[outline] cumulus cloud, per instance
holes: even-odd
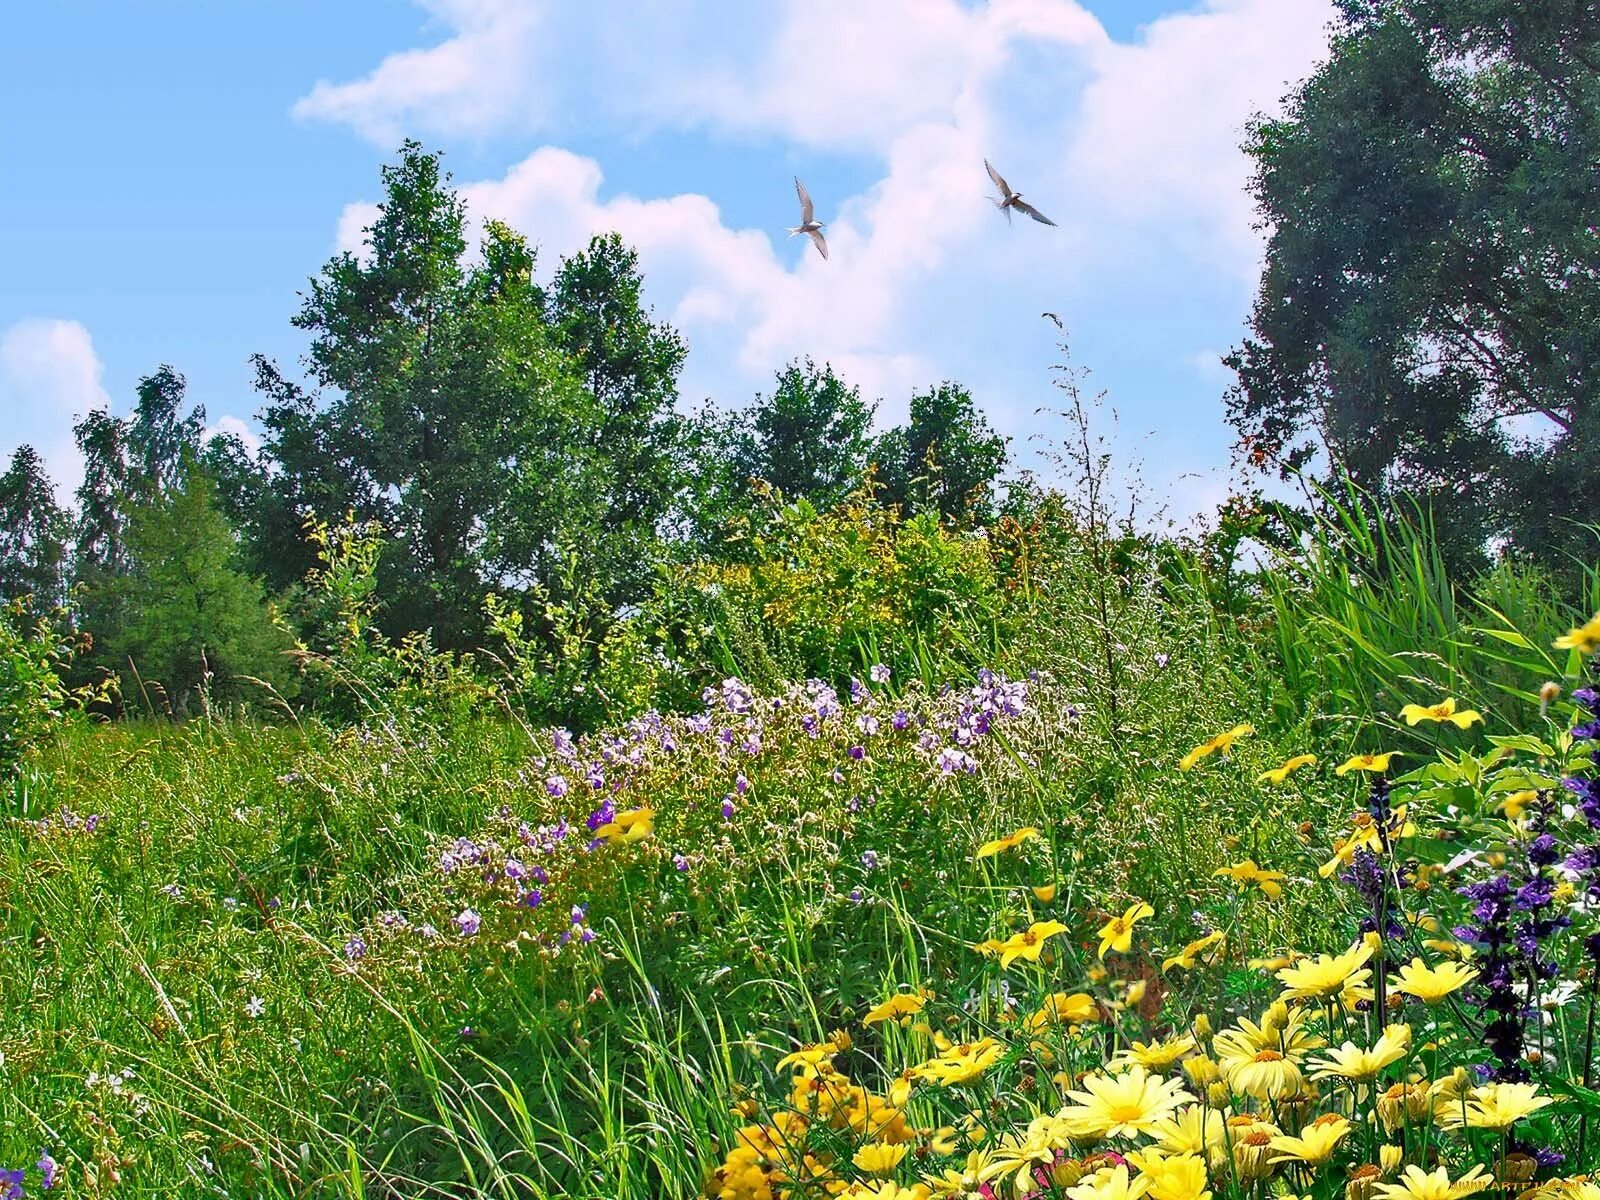
[[[31,444],[41,453],[65,503],[82,478],[83,464],[72,433],[72,423],[92,409],[109,407],[109,397],[102,384],[103,370],[88,330],[76,320],[34,318],[22,320],[0,332],[0,413],[6,418],[0,424],[0,452],[8,458],[19,444]]]
[[[790,0],[764,8],[714,0],[661,0],[618,22],[596,9],[531,0],[425,0],[448,35],[431,47],[390,55],[360,80],[319,84],[296,108],[302,116],[339,120],[389,142],[401,131],[553,141],[600,127],[643,138],[663,128],[775,142],[775,152],[861,154],[879,165],[876,179],[852,196],[834,196],[810,178],[833,253],[827,264],[776,230],[733,227],[710,195],[609,195],[601,163],[550,143],[526,154],[502,176],[464,185],[469,211],[530,232],[550,261],[613,229],[638,248],[656,308],[686,332],[692,345],[684,393],[743,400],[787,359],[803,353],[829,360],[895,417],[911,388],[951,376],[971,382],[1002,428],[1019,435],[1029,427],[1041,371],[1035,313],[1057,308],[1067,321],[1118,288],[1159,305],[1163,289],[1215,276],[1209,290],[1242,316],[1260,256],[1239,140],[1252,113],[1268,108],[1324,54],[1332,0],[1219,0],[1148,23],[1135,43],[1116,43],[1076,0],[882,0]],[[1009,228],[985,198],[987,156],[1061,226]],[[1209,419],[1210,461],[1226,455],[1216,380],[1188,372],[1207,399],[1189,407]],[[338,227],[341,246],[356,247],[373,207],[349,206]],[[791,219],[792,197],[774,197],[774,224]],[[1185,432],[1183,451],[1200,453]]]

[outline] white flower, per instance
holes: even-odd
[[[245,1011],[252,1019],[259,1018],[264,1013],[265,1007],[265,1001],[261,997],[253,995],[245,1006]]]

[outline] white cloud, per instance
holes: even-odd
[[[203,442],[218,436],[232,436],[238,438],[248,452],[252,455],[258,454],[261,447],[261,438],[259,432],[247,421],[239,417],[231,415],[224,415],[205,428],[202,437]]]
[[[551,144],[531,152],[502,176],[463,187],[472,213],[504,220],[538,239],[547,266],[598,232],[615,230],[639,249],[652,303],[691,339],[684,395],[744,401],[784,360],[802,353],[830,361],[896,418],[910,389],[947,376],[966,379],[1018,444],[1029,430],[1043,372],[1034,322],[1041,307],[1060,311],[1067,323],[1120,288],[1157,310],[1170,286],[1204,289],[1242,316],[1260,256],[1240,140],[1249,117],[1275,103],[1324,54],[1332,0],[1220,0],[1148,23],[1133,44],[1116,43],[1076,0],[880,0],[814,0],[753,7],[726,0],[657,0],[618,22],[601,9],[524,0],[425,0],[449,34],[433,47],[390,55],[362,80],[321,84],[296,107],[302,116],[341,120],[387,142],[403,132],[548,138],[607,130],[639,138],[665,127],[722,137],[772,139],[777,154],[864,153],[882,165],[877,180],[854,196],[830,196],[810,178],[833,255],[825,264],[805,245],[781,240],[793,197],[775,197],[771,230],[730,227],[714,198],[694,193],[647,197],[607,194],[601,163]],[[980,165],[987,155],[1061,226],[1052,230],[996,217]],[[1192,360],[1202,397],[1185,419],[1208,422],[1194,461],[1223,458],[1217,365]],[[339,222],[340,245],[354,247],[374,208],[352,204]]]
[[[72,433],[72,422],[92,409],[109,407],[109,397],[102,384],[103,369],[87,329],[76,320],[22,319],[0,333],[0,430],[0,452],[8,458],[19,444],[32,444],[41,454],[58,486],[58,498],[65,503],[82,478],[83,464]]]

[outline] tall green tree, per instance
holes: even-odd
[[[807,499],[821,509],[833,505],[865,478],[871,444],[870,428],[875,406],[863,400],[858,389],[845,383],[827,363],[820,367],[808,357],[779,371],[772,395],[761,397],[738,420],[729,441],[739,477],[761,479],[779,489],[787,499]]]
[[[206,418],[205,409],[198,405],[188,406],[186,378],[169,365],[163,363],[152,373],[139,380],[133,413],[126,423],[126,440],[131,476],[135,489],[145,495],[160,493],[177,486],[187,459],[201,452]]]
[[[55,490],[42,459],[31,445],[18,446],[5,473],[0,476],[0,603],[23,600],[33,615],[47,614],[63,601],[70,521],[56,501]]]
[[[1555,555],[1582,537],[1570,520],[1600,521],[1600,255],[1593,233],[1600,224],[1600,6],[1590,0],[1341,0],[1330,56],[1291,96],[1284,118],[1256,122],[1245,147],[1255,163],[1254,194],[1270,240],[1249,336],[1228,361],[1239,376],[1228,407],[1246,456],[1257,465],[1344,471],[1379,495],[1406,489],[1428,502],[1459,559],[1477,554],[1490,536],[1508,532],[1526,550]]]
[[[993,515],[994,487],[1007,461],[1006,439],[994,432],[966,389],[949,381],[912,396],[908,424],[887,431],[876,443],[873,454],[883,501],[901,506],[906,512],[938,512],[943,519],[963,526],[985,522]]]
[[[431,628],[443,646],[469,646],[481,637],[483,593],[552,587],[569,574],[575,555],[602,578],[587,581],[617,602],[627,597],[627,577],[670,500],[671,403],[683,350],[674,333],[651,321],[640,306],[636,259],[614,239],[603,239],[561,267],[548,294],[533,281],[534,254],[520,233],[488,221],[476,257],[467,256],[464,209],[436,155],[409,141],[383,175],[385,196],[362,255],[340,254],[313,280],[295,323],[312,337],[306,365],[325,399],[288,382],[271,364],[259,363],[267,453],[275,461],[258,531],[292,561],[289,542],[309,515],[337,521],[346,511],[381,524],[390,543],[379,581],[389,633]]]
[[[154,681],[175,710],[185,711],[196,688],[205,682],[218,696],[250,696],[257,693],[245,676],[272,682],[283,680],[288,637],[275,625],[262,585],[243,570],[235,535],[217,506],[213,483],[192,455],[185,458],[165,489],[133,502],[128,509],[127,542],[130,569],[116,583],[125,617],[108,636],[109,657],[123,678],[121,693],[129,703]]]
[[[74,536],[74,578],[86,581],[98,575],[119,573],[125,561],[123,497],[128,483],[128,456],[125,424],[103,409],[93,409],[74,423],[75,440],[84,462],[83,478],[76,492],[77,521]]]

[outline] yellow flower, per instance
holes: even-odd
[[[891,1181],[864,1181],[855,1184],[846,1190],[838,1194],[838,1200],[929,1200],[931,1194],[927,1186],[921,1183],[909,1186],[901,1185]]]
[[[853,1156],[852,1161],[857,1168],[871,1175],[886,1176],[893,1173],[908,1152],[908,1146],[904,1144],[891,1145],[873,1142],[862,1146]]]
[[[1202,956],[1210,957],[1206,952],[1221,946],[1225,939],[1223,931],[1217,930],[1195,941],[1188,943],[1179,953],[1164,960],[1161,971],[1165,972],[1175,967],[1191,970],[1195,969]]]
[[[1573,629],[1553,642],[1554,649],[1576,650],[1583,655],[1590,655],[1600,648],[1600,612],[1593,617],[1582,626]]]
[[[911,1016],[921,1011],[927,1002],[926,995],[919,993],[898,993],[872,1008],[863,1019],[863,1025],[870,1025],[886,1021],[896,1021],[903,1025],[908,1024]]]
[[[1163,1080],[1139,1066],[1117,1075],[1090,1075],[1083,1080],[1082,1089],[1070,1091],[1067,1096],[1078,1103],[1063,1108],[1057,1115],[1075,1136],[1106,1137],[1129,1137],[1153,1133],[1157,1124],[1182,1105],[1193,1100],[1179,1079]]]
[[[1369,1050],[1360,1048],[1348,1041],[1338,1048],[1330,1050],[1325,1057],[1312,1063],[1314,1079],[1331,1078],[1343,1078],[1362,1083],[1373,1081],[1382,1069],[1404,1057],[1411,1048],[1411,1030],[1407,1024],[1387,1026],[1376,1044]]]
[[[1178,1155],[1195,1154],[1204,1156],[1218,1166],[1226,1156],[1228,1132],[1225,1125],[1225,1116],[1200,1104],[1192,1104],[1155,1123],[1152,1132],[1160,1149],[1169,1154]]]
[[[1032,888],[1033,894],[1040,903],[1049,903],[1054,900],[1057,893],[1057,885],[1053,883]]]
[[[641,840],[652,833],[654,812],[651,808],[646,807],[618,814],[613,821],[599,826],[595,831],[595,837],[611,844],[626,844]]]
[[[1474,723],[1481,723],[1483,719],[1479,712],[1469,709],[1457,711],[1457,701],[1453,698],[1447,698],[1431,706],[1408,704],[1403,707],[1400,714],[1411,727],[1423,721],[1438,723],[1451,723],[1464,730]]]
[[[1085,1023],[1099,1019],[1099,1008],[1092,997],[1082,992],[1074,993],[1056,992],[1047,997],[1040,1009],[1025,1018],[1024,1027],[1031,1034],[1039,1034],[1052,1025]]]
[[[1255,732],[1254,726],[1247,724],[1240,724],[1225,732],[1217,735],[1190,750],[1179,762],[1180,769],[1186,771],[1191,770],[1198,762],[1214,753],[1229,751],[1237,739]]]
[[[1464,1107],[1456,1103],[1440,1110],[1440,1121],[1451,1129],[1464,1126],[1505,1132],[1518,1120],[1554,1102],[1550,1097],[1537,1095],[1537,1085],[1529,1083],[1493,1083],[1474,1088],[1466,1099]]]
[[[835,1055],[839,1053],[839,1047],[830,1042],[802,1047],[779,1059],[775,1068],[781,1071],[784,1067],[793,1065],[806,1074],[814,1074],[818,1067],[830,1062]]]
[[[1538,800],[1538,791],[1530,789],[1516,791],[1507,795],[1499,802],[1499,808],[1508,820],[1515,821],[1520,819],[1527,807]]]
[[[1341,954],[1332,956],[1324,954],[1278,971],[1275,977],[1285,985],[1284,1000],[1303,997],[1317,999],[1329,997],[1343,991],[1348,981],[1365,982],[1371,971],[1363,968],[1374,952],[1372,947],[1363,943],[1358,943]]]
[[[1242,887],[1254,884],[1269,898],[1275,899],[1281,897],[1282,893],[1281,881],[1287,878],[1283,872],[1268,871],[1259,868],[1253,860],[1247,859],[1237,864],[1219,869],[1213,872],[1213,877],[1227,877]]]
[[[1252,1096],[1263,1101],[1280,1100],[1298,1091],[1302,1082],[1301,1072],[1293,1059],[1276,1050],[1264,1049],[1247,1056],[1225,1055],[1220,1064],[1230,1086],[1237,1094]]]
[[[1212,1194],[1208,1187],[1208,1177],[1206,1159],[1198,1154],[1168,1154],[1153,1148],[1127,1156],[1139,1169],[1141,1177],[1150,1180],[1150,1200],[1209,1200]]]
[[[1074,1200],[1139,1200],[1151,1191],[1152,1181],[1143,1175],[1131,1180],[1128,1169],[1125,1165],[1119,1165],[1111,1169],[1097,1171],[1066,1191],[1066,1195]]]
[[[1334,770],[1337,776],[1342,777],[1354,771],[1374,773],[1382,773],[1388,770],[1392,759],[1398,756],[1400,752],[1392,752],[1354,755]]]
[[[1299,1137],[1278,1136],[1273,1138],[1269,1146],[1277,1155],[1270,1160],[1274,1163],[1297,1162],[1318,1166],[1328,1163],[1340,1142],[1351,1132],[1352,1126],[1346,1118],[1339,1114],[1329,1113],[1321,1116],[1303,1129]]]
[[[1192,1036],[1185,1035],[1147,1044],[1136,1040],[1132,1042],[1130,1048],[1118,1055],[1111,1065],[1118,1067],[1137,1064],[1155,1071],[1166,1070],[1196,1048],[1196,1042]]]
[[[1243,1017],[1235,1025],[1217,1034],[1213,1042],[1213,1050],[1220,1058],[1251,1058],[1261,1050],[1274,1050],[1291,1057],[1298,1057],[1322,1045],[1322,1040],[1310,1032],[1305,1008],[1292,1008],[1278,1000],[1266,1010],[1259,1025]]]
[[[1317,758],[1314,754],[1301,754],[1292,757],[1284,762],[1281,766],[1264,772],[1257,777],[1257,783],[1283,784],[1289,775],[1303,766],[1316,764]]]
[[[1048,939],[1066,931],[1068,927],[1057,920],[1032,923],[1027,930],[1014,934],[1003,941],[993,943],[994,951],[1000,955],[1002,969],[1006,969],[1019,958],[1032,962],[1038,961]]]
[[[984,843],[977,852],[976,859],[983,859],[1019,847],[1025,842],[1039,836],[1039,830],[1034,827],[1023,827],[1004,837]]]
[[[1004,1045],[993,1038],[985,1037],[976,1042],[954,1045],[938,1056],[910,1070],[916,1077],[933,1081],[944,1087],[967,1082],[980,1076],[1000,1059],[1004,1051]]]
[[[1428,967],[1421,958],[1413,958],[1409,964],[1401,967],[1398,973],[1397,990],[1430,1004],[1436,1004],[1478,977],[1479,971],[1456,962],[1448,962],[1436,967]]]
[[[1445,1167],[1439,1167],[1429,1174],[1414,1164],[1406,1167],[1398,1182],[1377,1185],[1374,1191],[1379,1200],[1459,1200],[1490,1186],[1491,1180],[1483,1171],[1482,1166],[1474,1166],[1467,1174],[1452,1182]]]
[[[1124,954],[1131,949],[1133,931],[1137,921],[1154,916],[1154,909],[1147,903],[1139,901],[1127,908],[1124,914],[1111,920],[1097,932],[1100,940],[1099,958],[1103,960],[1109,949]]]

